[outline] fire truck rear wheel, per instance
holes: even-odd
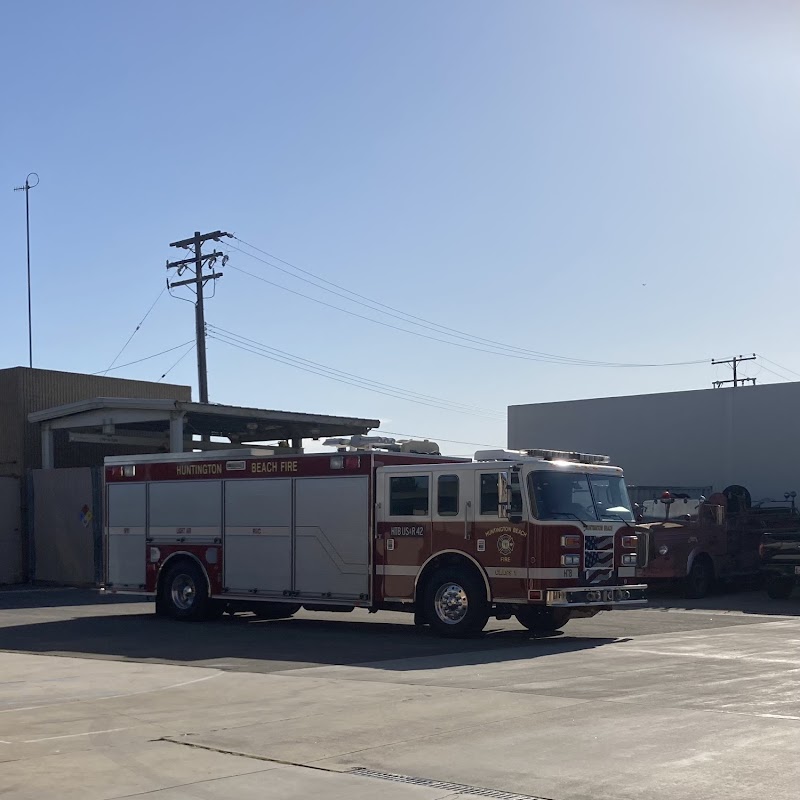
[[[532,606],[518,610],[515,615],[518,622],[533,633],[552,633],[563,628],[570,619],[569,610]]]
[[[171,567],[167,574],[164,583],[162,592],[163,600],[167,613],[175,619],[186,620],[198,620],[206,618],[210,608],[210,603],[205,575],[198,565],[188,560],[183,560]]]
[[[770,576],[767,580],[766,589],[768,596],[772,599],[788,599],[791,595],[793,591],[795,582],[794,578],[782,576]]]
[[[269,603],[260,603],[252,609],[256,617],[266,620],[274,620],[290,618],[301,609],[301,604]]]
[[[479,576],[465,568],[453,567],[445,567],[435,572],[426,583],[424,595],[424,612],[428,622],[439,635],[453,638],[469,636],[482,631],[488,621],[490,608],[486,598],[485,586]]]

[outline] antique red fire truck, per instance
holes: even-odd
[[[316,610],[388,609],[414,612],[417,624],[429,624],[444,636],[461,636],[482,630],[489,617],[516,618],[531,630],[546,632],[561,628],[571,618],[645,602],[645,587],[636,581],[637,564],[647,564],[647,541],[637,534],[622,472],[603,456],[540,450],[522,452],[482,451],[471,460],[440,456],[431,442],[399,446],[383,442],[360,450],[339,441],[340,451],[329,454],[269,455],[258,449],[106,458],[105,468],[106,590],[152,595],[157,612],[181,619],[200,619],[228,612],[250,611],[269,619],[287,618],[301,608]]]
[[[637,573],[650,584],[677,582],[683,586],[684,596],[701,599],[709,593],[716,582],[753,579],[760,573],[759,548],[764,533],[797,530],[800,520],[794,502],[795,492],[786,492],[784,501],[766,499],[753,504],[748,490],[744,486],[733,485],[708,497],[691,497],[666,491],[659,497],[643,503],[639,516],[640,530],[648,530],[650,538],[650,563]]]

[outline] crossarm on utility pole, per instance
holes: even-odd
[[[223,277],[221,272],[202,273],[205,263],[223,257],[223,266],[227,258],[217,250],[203,256],[202,245],[205,241],[213,240],[218,241],[222,237],[230,237],[229,233],[218,230],[214,232],[203,234],[196,230],[193,237],[173,242],[169,246],[192,250],[192,257],[165,264],[168,269],[178,269],[180,273],[184,267],[195,272],[191,278],[170,283],[170,288],[193,285],[195,289],[195,330],[198,374],[198,389],[200,402],[208,404],[208,390],[206,340],[204,309],[204,286],[207,281]]]

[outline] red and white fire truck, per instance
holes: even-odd
[[[490,616],[517,619],[529,629],[544,632],[560,629],[570,618],[645,602],[645,588],[636,581],[637,563],[647,564],[646,542],[636,531],[621,468],[610,466],[606,457],[555,451],[482,451],[471,460],[440,456],[430,442],[420,443],[423,453],[391,451],[416,449],[413,444],[353,449],[346,440],[338,452],[325,454],[271,455],[256,449],[106,458],[105,470],[106,590],[153,596],[157,612],[181,619],[200,619],[228,612],[249,611],[270,619],[289,617],[302,607],[311,610],[391,609],[414,612],[417,624],[429,624],[445,637],[480,632]]]

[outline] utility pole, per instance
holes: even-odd
[[[755,353],[748,357],[743,357],[742,355],[736,356],[730,359],[720,360],[712,360],[712,365],[727,364],[731,364],[733,371],[733,378],[728,380],[713,381],[713,387],[718,388],[726,384],[732,383],[734,389],[740,384],[751,383],[756,385],[756,377],[751,377],[738,378],[737,373],[737,365],[742,362],[747,361],[753,361],[757,358]]]
[[[27,262],[27,288],[28,322],[29,358],[29,367],[32,368],[32,318],[31,285],[30,250],[29,200],[29,193],[30,189],[35,188],[39,183],[39,176],[35,173],[29,173],[23,186],[15,187],[14,191],[25,191],[26,217],[26,240]],[[35,178],[36,182],[31,185],[30,178]]]
[[[168,287],[192,286],[195,294],[195,319],[199,398],[202,403],[208,403],[208,389],[204,308],[204,287],[206,282],[222,277],[222,272],[214,272],[213,268],[217,258],[222,258],[222,266],[227,262],[227,256],[217,251],[202,255],[202,244],[208,240],[219,241],[221,237],[231,237],[232,234],[218,230],[210,233],[202,234],[197,230],[191,238],[170,243],[170,247],[183,248],[191,251],[194,255],[185,259],[166,263],[166,269],[177,269],[178,278],[187,270],[193,273],[193,277],[169,283]],[[212,271],[208,274],[203,274],[203,268],[207,265]]]

